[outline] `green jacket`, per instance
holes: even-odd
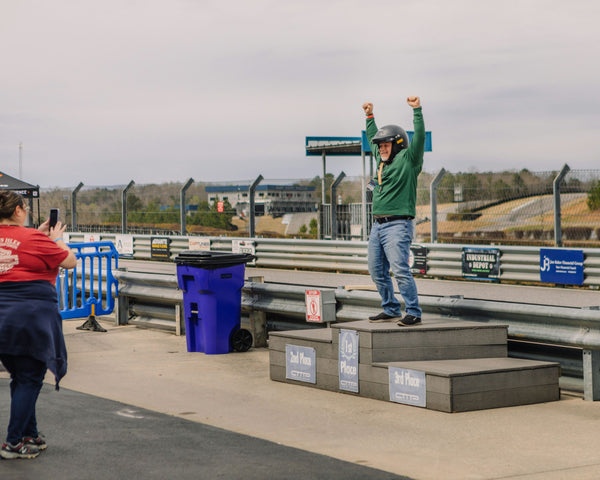
[[[401,150],[388,165],[384,164],[381,177],[381,184],[379,186],[377,172],[374,178],[376,185],[373,191],[373,215],[403,215],[416,216],[416,200],[417,178],[422,169],[425,144],[425,129],[421,107],[413,108],[414,122],[414,135],[407,149]],[[366,134],[373,153],[377,161],[377,171],[381,162],[380,154],[377,145],[373,144],[372,140],[378,130],[374,118],[366,118]]]

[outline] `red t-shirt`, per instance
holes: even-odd
[[[45,234],[35,229],[8,225],[0,225],[0,282],[19,281],[45,280],[54,285],[59,268],[59,264],[68,256],[68,251],[61,248]]]

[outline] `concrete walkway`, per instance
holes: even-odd
[[[343,472],[346,478],[396,478],[378,470],[419,480],[516,479],[522,480],[591,479],[600,478],[600,404],[565,395],[560,402],[455,414],[451,414],[270,381],[268,371],[268,351],[261,349],[223,355],[186,352],[185,338],[129,326],[114,327],[109,319],[99,319],[108,332],[102,333],[75,330],[82,320],[64,321],[69,357],[69,371],[58,393],[47,387],[39,402],[41,428],[51,447],[33,462],[0,462],[0,475],[10,467],[11,479],[30,478],[26,472],[52,458],[67,476],[38,475],[44,478],[148,478],[338,478],[330,472]],[[7,380],[0,380],[0,418],[6,424],[8,395]],[[199,469],[206,464],[208,470],[202,475],[188,475],[184,467]],[[154,458],[143,470],[145,456]],[[69,475],[71,467],[84,476]],[[227,449],[227,455],[215,454],[220,448]],[[276,452],[282,446],[293,448]]]

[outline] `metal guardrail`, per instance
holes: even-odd
[[[177,276],[170,274],[166,275],[159,274],[137,273],[119,270],[113,273],[119,282],[119,295],[115,311],[117,325],[124,325],[128,323],[171,331],[178,335],[185,333],[185,328],[182,315],[183,309],[183,293],[178,289]]]
[[[584,377],[584,398],[600,400],[600,308],[549,307],[523,303],[514,303],[467,299],[460,297],[420,296],[420,305],[424,312],[449,316],[466,320],[507,325],[509,339],[521,341],[555,345],[583,350],[582,358],[568,366],[569,374]],[[118,324],[133,323],[150,327],[161,328],[180,334],[184,332],[184,320],[181,316],[183,296],[177,288],[177,275],[139,273],[116,271],[115,275],[120,285],[117,319]],[[267,320],[287,326],[292,323],[298,328],[306,328],[305,318],[306,312],[305,295],[306,287],[291,285],[246,282],[242,291],[242,313],[261,312],[267,314]],[[380,298],[377,292],[354,290],[334,289],[337,306],[336,321],[340,322],[362,320],[380,310]],[[554,357],[547,360],[560,361]]]
[[[334,241],[320,240],[251,238],[255,245],[256,267],[308,269],[320,271],[367,272],[367,241]],[[496,246],[500,254],[500,281],[531,283],[540,283],[540,251],[540,247],[518,246]],[[450,244],[428,243],[419,245],[427,249],[426,261],[428,268],[426,276],[437,278],[463,278],[461,253],[464,245]],[[600,248],[583,248],[584,258],[584,286],[595,288],[600,287]],[[133,235],[134,250],[133,259],[151,260],[151,235]],[[231,251],[233,242],[237,240],[248,242],[249,238],[215,237],[204,237],[210,239],[212,251]],[[188,249],[190,240],[199,237],[171,236],[170,251],[172,258],[181,251]],[[83,241],[83,233],[70,233],[71,240]],[[115,234],[99,234],[102,240],[115,240]],[[467,245],[471,247],[481,247],[490,248],[490,245]]]

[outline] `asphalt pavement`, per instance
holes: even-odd
[[[50,446],[36,460],[0,460],[1,480],[44,479],[54,480],[139,478],[144,479],[349,479],[408,478],[418,480],[468,480],[509,479],[520,480],[595,479],[600,478],[600,403],[583,401],[580,397],[563,394],[560,401],[531,405],[452,414],[272,381],[269,377],[269,355],[266,349],[220,355],[187,352],[185,338],[160,331],[114,325],[114,319],[103,317],[99,318],[107,333],[75,330],[84,320],[64,321],[70,368],[59,392],[54,392],[51,375],[38,403],[39,425]],[[7,373],[0,373],[0,424],[7,425],[9,393]]]
[[[293,479],[372,479],[391,480],[408,478],[371,468],[203,424],[63,388],[55,393],[53,386],[45,384],[38,402],[38,421],[44,429],[49,447],[33,460],[0,460],[0,478],[7,480],[47,479],[52,480],[79,480],[130,479],[159,480],[238,479],[261,480],[272,478]],[[9,414],[9,388],[7,379],[0,379],[0,418],[5,425]]]

